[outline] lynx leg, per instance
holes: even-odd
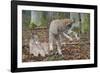
[[[70,36],[63,32],[63,35],[71,41],[73,40]]]
[[[49,33],[49,50],[52,51],[53,49],[53,45],[54,37],[52,33]]]
[[[61,44],[59,36],[58,39],[56,41],[58,54],[61,55],[62,55],[61,48]]]

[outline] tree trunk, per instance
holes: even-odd
[[[38,26],[40,25],[40,12],[36,11],[31,11],[31,23],[33,23]]]

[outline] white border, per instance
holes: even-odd
[[[65,8],[51,7],[44,7],[40,6],[42,7],[38,6],[27,6],[19,5],[18,8],[18,13],[17,11],[18,15],[18,19],[17,17],[18,21],[17,20],[18,24],[17,23],[18,27],[17,29],[18,35],[18,40],[17,45],[18,43],[18,48],[17,55],[18,55],[17,57],[18,61],[17,59],[18,68],[33,67],[49,66],[66,65],[70,65],[85,64],[93,64],[94,62],[94,10],[90,9],[81,9],[75,8],[77,9],[71,8]],[[22,63],[22,10],[30,10],[45,11],[51,11],[66,12],[73,12],[86,13],[90,13],[90,22],[91,20],[90,25],[90,59],[86,60],[69,60],[59,61],[55,61],[51,62],[53,61],[39,62],[26,62]]]

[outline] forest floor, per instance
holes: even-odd
[[[21,61],[25,62],[29,62],[44,61],[51,61],[66,60],[77,60],[86,59],[90,59],[90,42],[88,36],[89,35],[83,34],[82,33],[80,40],[78,41],[74,40],[71,42],[67,40],[68,41],[64,41],[67,43],[63,45],[61,49],[62,51],[63,56],[57,54],[55,49],[54,51],[55,53],[51,55],[47,55],[46,57],[43,57],[39,55],[38,57],[33,56],[35,55],[30,54],[28,50],[25,50],[23,47],[23,54],[22,52],[23,58],[22,56],[23,60]]]

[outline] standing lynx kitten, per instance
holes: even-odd
[[[57,20],[53,20],[50,25],[49,30],[49,49],[51,52],[54,48],[53,46],[54,42],[57,46],[57,50],[60,56],[61,54],[62,56],[61,47],[61,40],[60,42],[61,38],[62,35],[69,39],[71,42],[73,40],[68,34],[72,32],[71,30],[70,30],[74,22],[73,20],[69,19],[55,19]],[[78,39],[77,34],[74,32],[75,37]]]

